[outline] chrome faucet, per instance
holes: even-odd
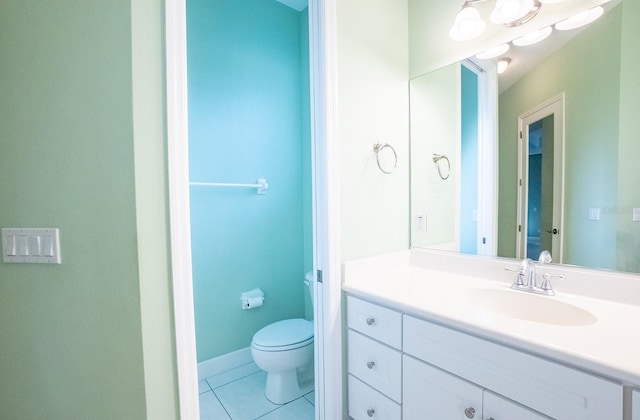
[[[543,281],[539,287],[537,284],[536,265],[543,265],[552,262],[552,259],[549,251],[545,250],[540,253],[538,260],[534,261],[529,258],[523,259],[518,270],[511,270],[516,272],[516,276],[511,287],[513,289],[532,293],[548,295],[555,295],[555,292],[553,291],[550,279],[553,277],[560,278],[565,278],[561,275],[557,275],[543,274]]]

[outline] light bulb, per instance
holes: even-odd
[[[450,38],[457,41],[467,41],[478,37],[484,32],[486,25],[479,13],[475,8],[466,2],[462,9],[458,13],[449,33]]]
[[[494,23],[509,26],[517,26],[526,22],[535,16],[538,12],[540,8],[540,2],[537,0],[498,0],[494,9],[489,19]]]
[[[532,45],[545,39],[552,33],[552,27],[546,27],[527,34],[523,36],[512,41],[513,45],[518,46],[523,46]]]
[[[497,73],[500,74],[504,73],[507,69],[511,61],[511,59],[507,58],[500,58],[502,59],[498,60],[497,67]]]
[[[587,10],[567,19],[566,19],[555,24],[556,29],[564,31],[574,29],[591,23],[600,17],[604,12],[603,7],[597,5],[597,7]]]

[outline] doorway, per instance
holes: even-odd
[[[335,34],[336,30],[335,0],[309,0],[309,26],[310,38],[312,176],[314,264],[314,295],[316,299],[314,313],[316,400],[315,419],[341,418],[343,414],[341,308],[339,227],[338,176],[338,157],[335,106],[337,88],[332,74],[336,58]],[[168,187],[170,198],[170,221],[176,357],[180,418],[199,419],[195,335],[189,214],[188,126],[187,121],[186,0],[165,0],[166,36],[167,124]]]
[[[549,250],[555,262],[562,263],[564,160],[563,162],[564,139],[564,95],[560,94],[519,117],[518,177],[518,197],[517,258],[530,258],[537,261],[541,251]]]

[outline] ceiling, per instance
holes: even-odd
[[[580,28],[568,31],[560,31],[554,30],[550,36],[544,40],[536,44],[523,47],[516,47],[512,45],[510,50],[501,56],[510,58],[511,62],[507,71],[499,76],[499,83],[500,93],[502,93],[549,56],[560,48],[583,30],[589,27],[589,25]],[[618,5],[622,0],[614,0],[602,5],[605,9],[605,13],[609,10]]]

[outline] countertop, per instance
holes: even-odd
[[[437,270],[411,265],[407,258],[407,264],[394,264],[388,267],[379,266],[365,273],[353,274],[354,270],[344,270],[343,290],[349,294],[468,333],[570,365],[613,379],[627,385],[640,386],[640,306],[616,301],[599,299],[588,296],[559,292],[554,296],[541,296],[530,294],[532,299],[551,299],[578,307],[594,316],[582,325],[557,325],[530,321],[501,315],[474,307],[474,292],[489,290],[525,294],[527,293],[510,289],[510,282],[490,280],[486,278],[444,270]]]

